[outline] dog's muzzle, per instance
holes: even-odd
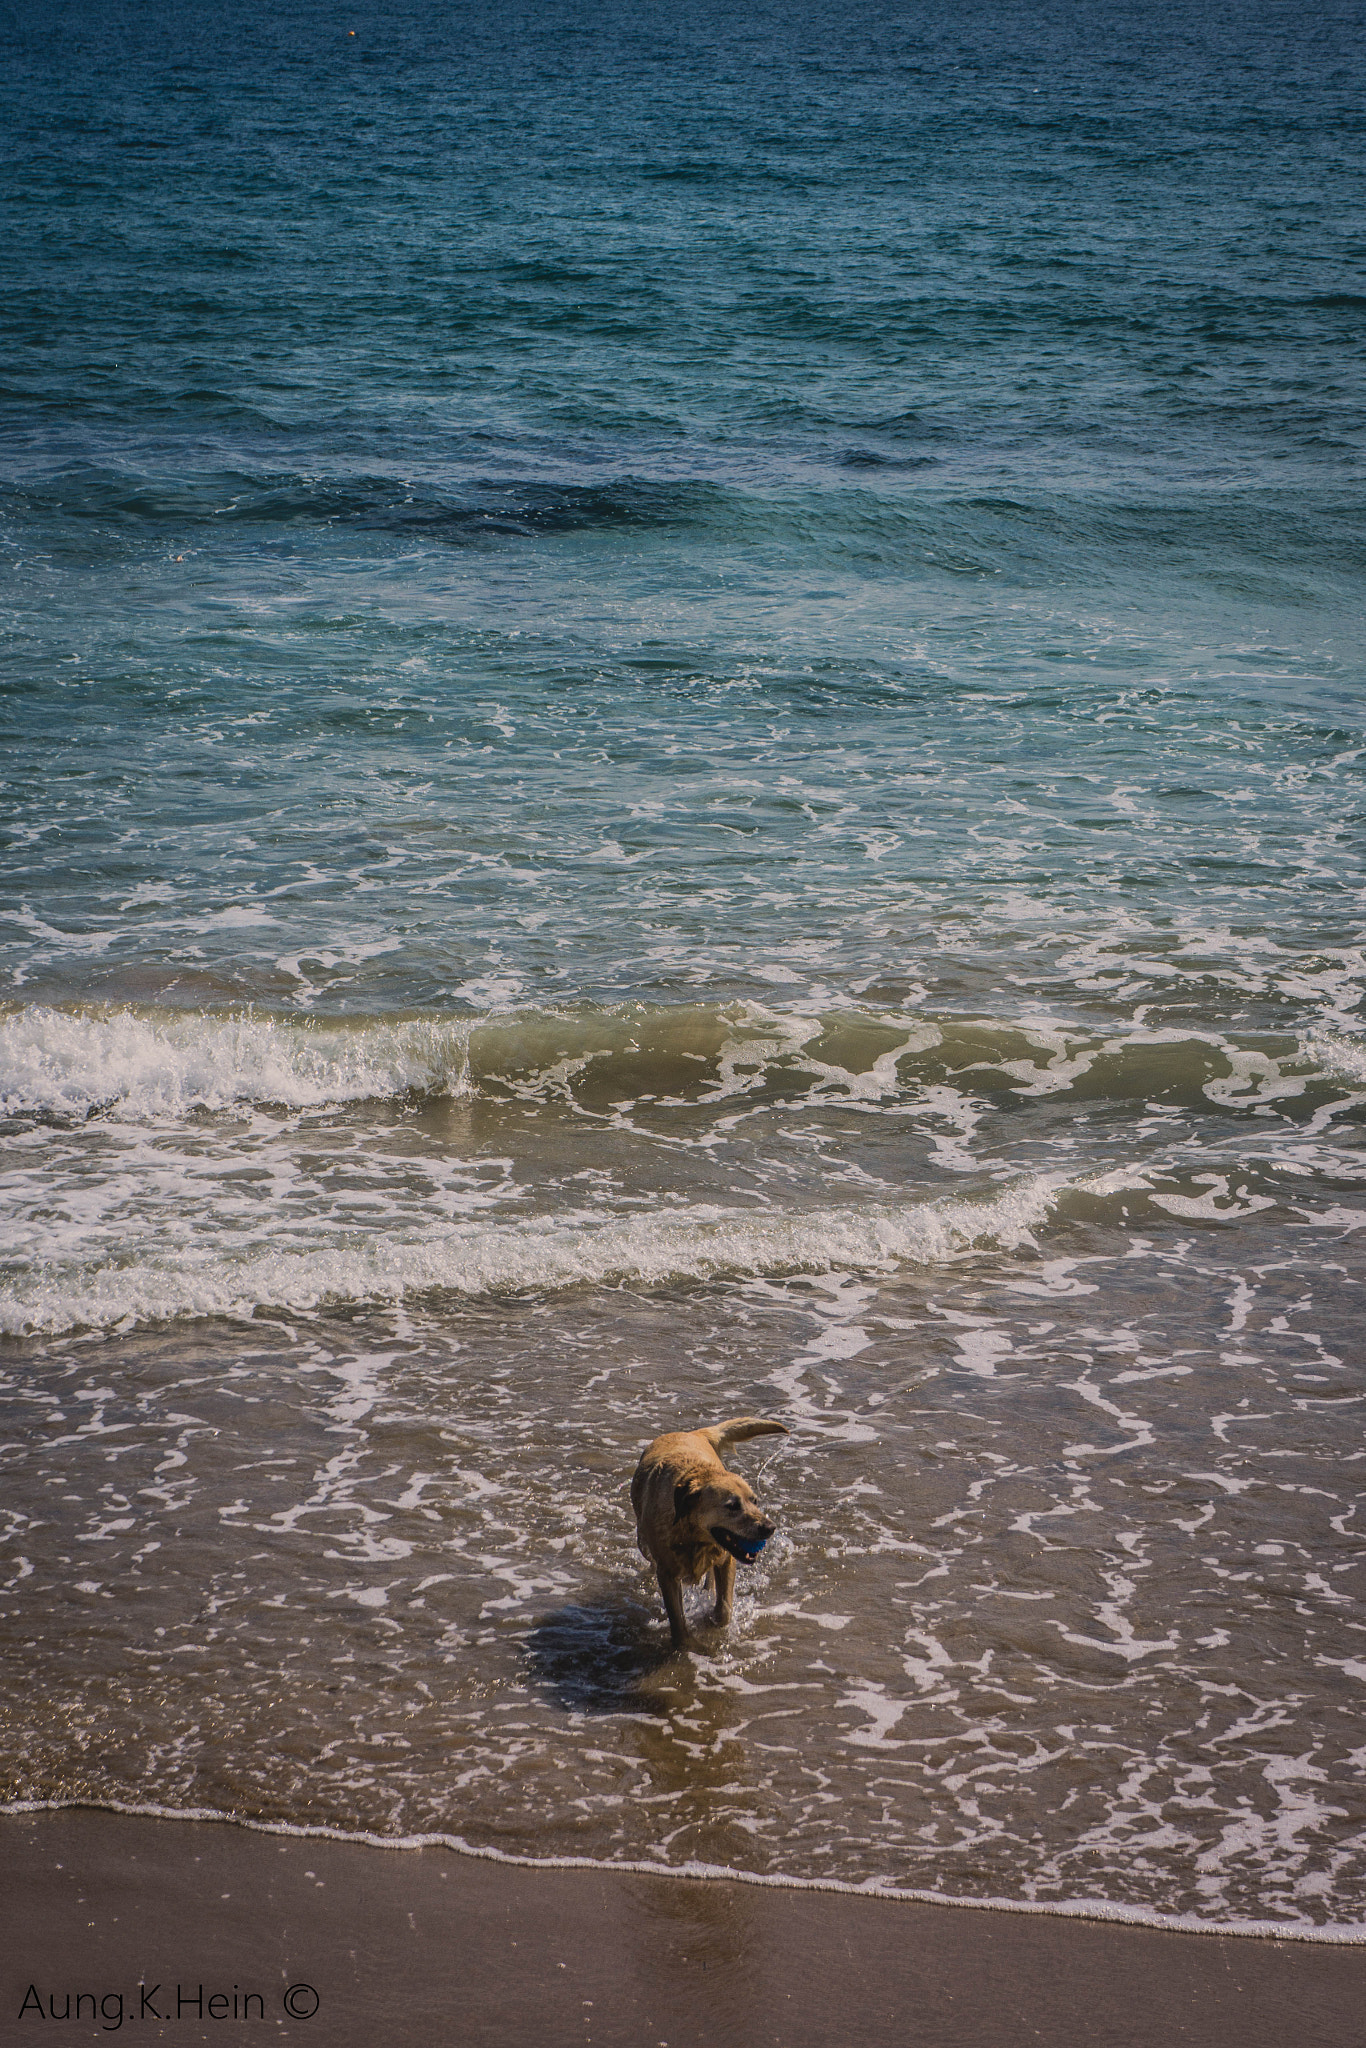
[[[750,1541],[721,1526],[713,1526],[709,1532],[722,1548],[740,1562],[751,1562],[759,1556],[773,1532],[771,1527],[765,1528]]]

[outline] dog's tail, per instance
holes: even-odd
[[[749,1416],[733,1418],[698,1432],[720,1453],[732,1445],[755,1437],[771,1434],[788,1434],[786,1426],[776,1421]]]

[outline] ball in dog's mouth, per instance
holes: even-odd
[[[715,1526],[710,1529],[711,1536],[728,1552],[740,1562],[752,1562],[761,1552],[772,1534],[772,1530],[766,1530],[751,1542],[747,1542],[724,1527]]]

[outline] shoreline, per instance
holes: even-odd
[[[1366,1922],[1317,1924],[1269,1920],[1220,1922],[1112,1901],[1080,1899],[1035,1901],[998,1897],[959,1896],[872,1880],[866,1882],[749,1871],[693,1862],[669,1867],[637,1860],[609,1861],[587,1857],[536,1857],[467,1842],[461,1836],[438,1831],[406,1836],[386,1836],[327,1825],[251,1819],[209,1808],[168,1809],[151,1804],[59,1800],[0,1803],[0,1821],[48,1813],[85,1812],[177,1823],[230,1827],[271,1837],[342,1844],[400,1854],[439,1849],[469,1860],[534,1871],[571,1871],[692,1883],[720,1883],[957,1910],[1023,1915],[1138,1928],[1153,1932],[1245,1940],[1267,1940],[1333,1947],[1366,1947]]]
[[[1366,1952],[1354,1944],[1179,1931],[1043,1912],[980,1910],[782,1884],[529,1864],[434,1845],[380,1856],[372,1844],[269,1827],[65,1807],[0,1814],[0,1853],[8,1937],[0,1980],[0,2041],[40,2041],[56,2019],[66,2040],[106,2039],[131,2024],[135,2040],[316,2042],[331,2048],[571,2040],[613,2048],[728,2048],[728,2043],[818,2048],[857,2037],[868,2048],[1010,2048],[1028,2042],[1142,2048],[1186,2040],[1217,2048],[1277,2048],[1297,2037],[1335,2048],[1357,2040],[1366,1992]]]

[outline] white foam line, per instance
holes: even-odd
[[[550,1221],[446,1232],[418,1240],[312,1252],[268,1251],[241,1260],[225,1259],[78,1270],[65,1279],[42,1267],[30,1282],[0,1290],[0,1333],[22,1335],[207,1316],[242,1316],[267,1306],[304,1312],[331,1301],[392,1301],[443,1288],[473,1296],[630,1281],[646,1285],[724,1275],[838,1269],[891,1270],[900,1260],[936,1264],[989,1241],[1015,1247],[1048,1218],[1063,1178],[1044,1175],[1002,1191],[986,1202],[912,1203],[896,1208],[795,1213],[702,1208],[681,1218],[676,1211],[606,1221],[581,1214]]]
[[[127,1816],[225,1825],[267,1835],[332,1841],[401,1852],[440,1847],[467,1858],[529,1869],[582,1870],[704,1882],[721,1881],[777,1890],[820,1892],[942,1907],[1088,1920],[1174,1933],[1292,1941],[1334,1946],[1366,1946],[1366,1923],[1315,1924],[1305,1921],[1254,1920],[1210,1921],[1191,1914],[1169,1914],[1119,1902],[1089,1899],[1037,1902],[1016,1899],[963,1897],[871,1879],[861,1882],[753,1872],[694,1861],[673,1865],[641,1860],[600,1860],[582,1856],[536,1857],[468,1843],[462,1836],[440,1832],[385,1837],[368,1831],[252,1819],[208,1808],[169,1808],[150,1803],[82,1800],[0,1801],[0,1817],[59,1811],[102,1811]]]

